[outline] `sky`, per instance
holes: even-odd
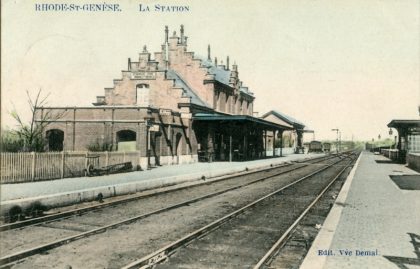
[[[51,106],[91,106],[97,95],[104,95],[104,88],[113,86],[112,80],[120,78],[129,57],[135,61],[145,44],[151,52],[159,51],[164,40],[164,26],[168,25],[170,32],[177,31],[182,23],[188,38],[188,50],[205,57],[210,43],[212,56],[225,63],[226,56],[238,64],[240,80],[256,95],[254,110],[261,115],[272,109],[285,113],[306,124],[308,128],[315,131],[315,139],[335,139],[336,133],[330,130],[339,127],[343,139],[368,140],[389,137],[387,125],[392,119],[419,119],[420,87],[420,2],[416,0],[354,0],[350,1],[312,0],[271,0],[251,1],[247,0],[141,1],[44,1],[2,0],[1,19],[1,126],[13,128],[15,123],[8,113],[15,108],[26,120],[30,119],[26,91],[33,96],[41,89],[44,95],[50,93],[47,103]],[[89,12],[85,11],[36,11],[35,3],[74,3],[82,5],[88,3],[120,4],[120,11]],[[155,5],[188,6],[189,12],[157,12],[153,10]],[[150,8],[151,12],[139,12],[139,3]]]

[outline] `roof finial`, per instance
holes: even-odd
[[[208,44],[208,50],[207,48],[208,52],[208,60],[211,61],[211,51],[210,44]]]
[[[147,53],[147,48],[145,44],[143,47],[143,53]]]
[[[168,35],[169,29],[168,31],[168,26],[165,26],[165,43],[168,42]]]
[[[235,73],[237,74],[238,67],[235,60],[234,63],[232,66],[232,70],[237,72]]]
[[[184,44],[184,27],[181,23],[180,30],[180,43],[183,44]]]

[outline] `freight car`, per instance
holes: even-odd
[[[327,153],[328,151],[328,154],[331,150],[331,143],[329,143],[325,142],[324,144],[323,142],[323,151]]]
[[[313,152],[322,152],[322,143],[319,141],[311,141],[309,144],[309,148],[308,153]]]

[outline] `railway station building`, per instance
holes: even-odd
[[[160,165],[201,161],[222,161],[249,160],[267,157],[267,151],[275,145],[275,139],[282,139],[283,132],[296,132],[296,144],[301,146],[301,131],[304,126],[298,121],[282,117],[280,113],[271,111],[260,118],[253,116],[255,97],[249,88],[240,80],[238,65],[230,63],[228,56],[224,64],[218,64],[217,58],[212,59],[210,45],[207,49],[207,57],[202,58],[187,50],[187,39],[182,24],[178,35],[175,31],[171,36],[166,26],[164,42],[159,51],[152,54],[145,45],[136,60],[127,59],[127,68],[121,72],[121,77],[113,80],[113,86],[104,89],[104,95],[98,96],[92,106],[82,107],[38,107],[36,111],[37,121],[50,121],[44,133],[48,151],[85,151],[93,148],[111,151],[139,151],[142,157],[148,158],[152,163]],[[45,114],[61,116],[46,118]],[[279,155],[274,151],[272,155]]]

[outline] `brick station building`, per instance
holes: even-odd
[[[73,151],[86,150],[95,147],[103,150],[116,151],[139,151],[142,157],[148,156],[152,163],[161,164],[184,163],[213,160],[224,161],[258,159],[266,156],[267,148],[267,138],[281,139],[283,131],[292,130],[294,125],[253,117],[254,95],[242,82],[239,77],[238,67],[235,63],[231,66],[227,57],[226,65],[217,64],[217,57],[212,61],[209,45],[206,58],[200,58],[187,50],[187,39],[181,24],[180,34],[169,35],[168,27],[165,27],[165,38],[160,51],[152,55],[145,45],[136,62],[128,59],[127,69],[122,71],[121,79],[114,79],[114,87],[106,88],[104,96],[98,96],[92,107],[39,107],[36,114],[38,121],[47,113],[60,116],[49,123],[44,131],[48,151]]]

